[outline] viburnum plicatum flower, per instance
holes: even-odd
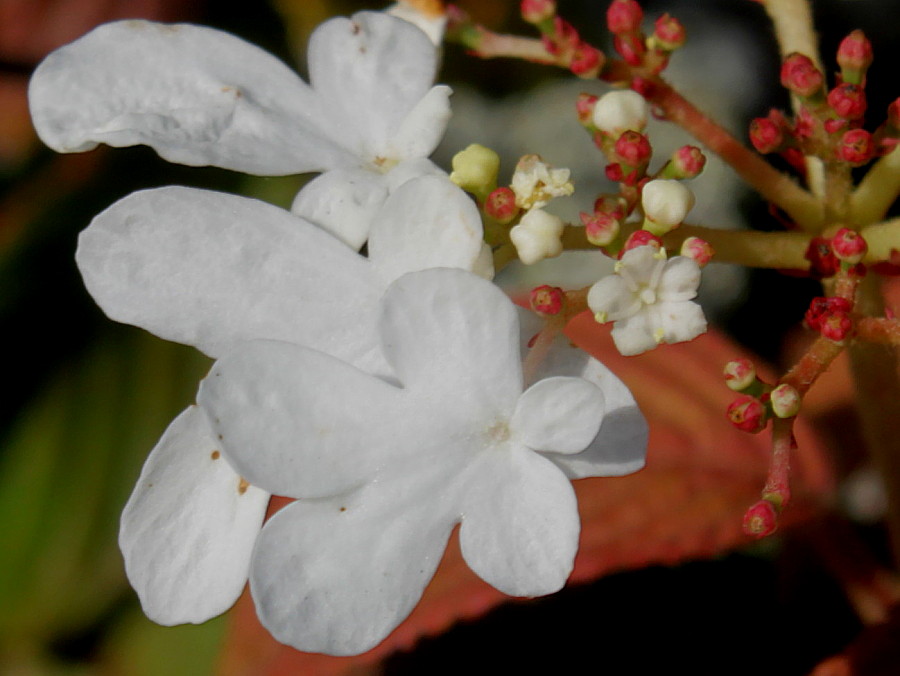
[[[520,260],[527,265],[532,264],[544,259],[559,256],[564,250],[561,238],[565,226],[562,219],[539,208],[535,208],[527,212],[521,219],[519,223],[510,230],[510,239],[515,247]]]
[[[482,231],[477,206],[445,177],[419,177],[398,188],[373,215],[367,259],[328,233],[280,208],[252,199],[192,188],[170,187],[134,193],[99,214],[80,236],[76,259],[89,292],[110,318],[141,327],[163,338],[194,346],[215,358],[251,339],[271,339],[309,346],[381,375],[392,375],[377,338],[378,301],[390,282],[409,271],[438,266],[476,269],[482,265]],[[231,607],[246,582],[251,550],[262,522],[269,494],[245,481],[222,457],[220,442],[197,407],[189,407],[170,426],[151,453],[122,516],[119,539],[128,576],[150,618],[163,624],[205,621]]]
[[[532,209],[545,207],[554,197],[570,196],[574,191],[574,187],[570,180],[570,170],[566,168],[555,168],[546,163],[538,155],[530,154],[522,157],[518,162],[512,178],[510,186],[516,197],[516,205],[524,209]]]
[[[680,255],[667,259],[665,250],[650,246],[640,246],[626,252],[616,264],[616,273],[600,280],[591,287],[588,296],[588,304],[599,322],[615,321],[612,336],[617,347],[623,355],[635,355],[651,349],[662,343],[673,343],[691,340],[706,331],[707,323],[700,306],[691,300],[696,296],[700,280],[700,268],[694,260]]]
[[[300,191],[291,209],[358,248],[367,239],[371,215],[391,192],[411,177],[441,172],[428,158],[439,142],[450,115],[448,86],[432,86],[438,63],[437,49],[423,32],[408,22],[382,13],[362,12],[350,18],[334,18],[320,25],[313,34],[308,46],[309,86],[279,60],[259,48],[225,32],[188,24],[167,25],[133,19],[102,25],[80,39],[51,53],[36,70],[28,89],[32,118],[41,140],[58,152],[86,152],[101,142],[112,146],[149,145],[168,161],[194,166],[209,165],[265,176],[323,172]]]
[[[382,298],[378,334],[395,379],[382,379],[326,354],[287,342],[255,341],[240,346],[217,361],[202,384],[198,399],[236,470],[254,485],[297,500],[281,510],[263,526],[253,556],[249,582],[259,618],[276,639],[301,650],[343,655],[364,652],[379,643],[411,612],[436,568],[450,533],[458,523],[463,558],[480,577],[508,595],[535,596],[558,591],[571,572],[579,535],[579,517],[570,478],[627,473],[643,465],[645,428],[639,417],[618,428],[630,442],[609,444],[600,425],[617,386],[587,357],[568,364],[579,372],[524,383],[517,309],[494,284],[460,269],[430,269],[405,275],[393,283]]]

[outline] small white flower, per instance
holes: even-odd
[[[680,181],[672,179],[656,179],[650,181],[643,186],[641,201],[645,216],[655,227],[652,231],[659,236],[669,231],[682,223],[695,202],[694,194]]]
[[[202,385],[198,400],[208,414],[228,456],[243,477],[273,493],[298,499],[273,516],[261,530],[251,565],[251,589],[260,620],[278,640],[305,651],[344,655],[360,653],[377,645],[411,612],[436,568],[451,531],[457,523],[463,557],[477,574],[501,591],[517,596],[535,596],[559,590],[571,571],[580,532],[571,469],[598,437],[605,400],[598,386],[578,377],[551,377],[524,388],[516,308],[496,286],[464,270],[432,269],[403,276],[384,294],[379,334],[396,379],[389,383],[322,353],[283,342],[253,341],[219,359]],[[625,448],[632,469],[642,450]]]
[[[596,127],[607,134],[617,137],[627,130],[642,132],[647,124],[649,113],[649,107],[644,97],[632,90],[617,90],[606,93],[597,100],[593,110],[593,122]]]
[[[522,218],[519,224],[513,227],[510,232],[510,238],[516,249],[520,260],[527,265],[535,263],[546,258],[550,258],[560,255],[563,251],[563,246],[560,238],[564,230],[564,223],[560,218],[541,209],[537,208],[526,213]]]
[[[324,171],[299,192],[292,210],[358,248],[367,238],[371,215],[391,191],[412,177],[442,172],[427,159],[440,141],[450,115],[448,86],[432,86],[438,63],[437,49],[423,32],[410,23],[382,13],[362,11],[351,18],[334,18],[317,27],[308,47],[309,86],[277,58],[236,37],[214,29],[186,24],[166,25],[137,19],[103,25],[76,41],[53,52],[37,68],[28,88],[33,124],[44,143],[60,152],[86,152],[102,142],[115,147],[147,144],[169,161],[195,166],[208,165],[265,176]]]
[[[700,269],[696,262],[686,257],[677,256],[667,260],[664,251],[651,246],[640,246],[626,252],[616,266],[616,273],[600,280],[591,287],[588,296],[588,303],[598,322],[615,321],[612,336],[619,351],[624,355],[635,355],[653,348],[662,343],[672,343],[691,340],[707,330],[706,320],[699,305],[691,301],[696,295],[700,280]]]
[[[391,375],[377,338],[378,300],[391,281],[409,271],[440,266],[484,269],[480,216],[472,200],[444,177],[419,177],[396,190],[374,214],[367,259],[327,233],[282,209],[248,198],[176,186],[130,194],[100,214],[80,236],[76,259],[89,292],[111,318],[144,328],[161,337],[195,346],[214,358],[253,339],[271,339],[306,345],[383,375]],[[245,585],[252,548],[265,513],[269,493],[246,483],[221,454],[222,444],[196,406],[176,417],[150,455],[122,516],[119,538],[128,577],[149,617],[162,624],[205,621],[231,606]]]
[[[532,154],[524,156],[520,159],[512,178],[510,186],[516,196],[516,205],[524,209],[541,208],[550,202],[554,197],[569,196],[575,191],[570,179],[570,170],[565,168],[554,168],[542,161],[540,157]]]

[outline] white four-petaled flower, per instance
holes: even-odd
[[[258,175],[284,175],[309,172],[324,172],[300,190],[292,211],[327,229],[357,249],[367,238],[371,215],[390,193],[411,177],[442,172],[427,158],[440,141],[450,115],[448,86],[432,86],[437,67],[437,49],[425,34],[410,23],[381,13],[361,12],[350,18],[334,18],[319,26],[309,41],[309,86],[279,60],[259,48],[225,32],[188,24],[169,25],[137,20],[109,23],[49,55],[35,71],[28,90],[33,122],[43,142],[59,152],[81,152],[103,143],[114,146],[150,145],[166,160],[189,165],[211,165]]]
[[[640,246],[626,252],[616,264],[616,273],[600,280],[591,287],[588,296],[588,304],[599,322],[615,321],[612,336],[619,351],[624,355],[634,355],[652,349],[662,343],[672,343],[690,340],[706,331],[707,324],[700,306],[691,300],[696,296],[700,280],[700,267],[691,259],[679,255],[668,260],[664,250],[649,246]]]
[[[630,443],[605,456],[595,445],[604,409],[603,388],[613,394],[609,381],[595,376],[545,378],[525,389],[519,352],[520,334],[516,308],[495,285],[463,270],[435,269],[408,274],[392,284],[382,300],[379,340],[397,380],[385,381],[320,352],[282,342],[255,341],[221,357],[201,386],[199,399],[236,470],[256,486],[297,499],[265,523],[251,565],[251,589],[261,621],[277,639],[301,650],[343,655],[359,653],[375,646],[412,610],[436,568],[449,535],[459,522],[462,554],[474,572],[505,593],[520,596],[542,595],[560,589],[571,571],[579,534],[579,521],[571,478],[597,472],[619,474],[636,469],[644,462],[642,449]],[[632,419],[628,433],[640,437],[644,427]]]

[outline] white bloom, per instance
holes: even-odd
[[[516,205],[524,209],[540,208],[546,205],[553,197],[569,196],[575,191],[570,179],[570,170],[565,168],[554,168],[542,161],[538,155],[526,155],[521,158],[517,165],[511,181],[511,188],[516,196]]]
[[[328,234],[282,209],[251,199],[196,189],[173,187],[134,193],[102,212],[80,236],[76,258],[88,290],[110,318],[140,326],[164,338],[192,345],[215,357],[255,338],[272,339],[310,346],[377,373],[390,374],[377,339],[378,299],[391,281],[409,271],[438,266],[470,268],[483,264],[480,216],[473,202],[446,178],[420,177],[397,189],[374,215],[367,259]],[[246,582],[251,550],[264,515],[269,493],[245,483],[221,456],[221,443],[195,406],[176,418],[150,455],[121,519],[120,540],[128,576],[150,618],[161,623],[201,622],[228,609]]]
[[[664,231],[654,233],[659,235],[672,229],[683,222],[695,201],[692,191],[680,181],[672,179],[656,179],[646,183],[642,190],[641,202],[644,213],[647,219]]]
[[[513,227],[510,232],[510,238],[516,249],[520,260],[527,265],[535,263],[546,258],[550,258],[560,255],[563,251],[563,246],[560,238],[564,230],[564,223],[560,218],[540,209],[532,209],[523,216],[519,224]]]
[[[644,97],[632,90],[617,90],[606,93],[598,99],[593,110],[593,123],[598,129],[611,135],[617,137],[627,130],[642,132],[648,123],[649,107]]]
[[[253,341],[219,359],[202,385],[198,399],[240,475],[271,492],[299,499],[278,512],[261,530],[251,564],[251,589],[261,621],[277,639],[301,650],[343,655],[361,653],[382,641],[412,610],[436,568],[449,535],[459,522],[462,556],[479,576],[505,593],[520,596],[542,595],[560,589],[571,571],[580,531],[575,498],[569,479],[580,454],[592,455],[604,408],[603,383],[572,377],[548,377],[523,390],[517,309],[496,286],[464,270],[434,269],[409,274],[396,281],[384,295],[379,329],[383,350],[399,384],[385,381],[320,352],[282,342]],[[642,462],[642,449],[632,447],[620,450],[619,458],[632,469]],[[613,462],[613,473],[621,473],[621,463]]]
[[[29,97],[34,125],[45,144],[60,152],[86,151],[101,143],[116,146],[147,144],[169,161],[192,165],[212,165],[259,175],[280,175],[324,171],[300,192],[292,210],[335,233],[353,247],[359,247],[367,237],[371,214],[392,190],[413,176],[441,171],[427,159],[440,140],[450,115],[447,86],[431,87],[437,66],[437,49],[423,33],[409,23],[381,13],[365,12],[324,22],[312,35],[308,51],[310,86],[275,57],[227,33],[189,24],[167,25],[135,20],[106,24],[46,57],[30,82]]]
[[[612,336],[619,351],[624,355],[635,355],[653,348],[662,343],[672,343],[690,340],[705,332],[707,325],[701,307],[690,299],[695,298],[700,280],[700,269],[696,262],[686,257],[677,256],[667,260],[664,251],[651,246],[640,246],[626,252],[616,266],[616,273],[602,279],[593,285],[588,294],[588,304],[599,322],[615,321]]]

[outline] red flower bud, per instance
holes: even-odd
[[[531,290],[529,298],[532,310],[541,316],[551,316],[559,314],[563,309],[565,302],[565,292],[560,288],[547,285],[542,285]]]
[[[765,428],[767,420],[767,414],[764,404],[758,399],[749,395],[740,395],[728,407],[726,414],[730,422],[737,428],[743,431],[756,434]]]
[[[773,533],[777,528],[777,513],[773,505],[768,500],[760,500],[747,510],[743,519],[743,530],[745,534],[760,538],[765,537]]]
[[[667,51],[672,51],[680,47],[685,43],[686,37],[686,32],[683,26],[679,20],[666,13],[657,19],[655,23],[653,37],[659,47]]]
[[[621,34],[615,36],[613,43],[615,49],[629,65],[636,66],[641,65],[642,58],[646,51],[643,41],[637,36],[633,34]]]
[[[823,322],[834,313],[841,313],[846,315],[851,310],[851,304],[847,299],[840,297],[816,297],[811,301],[810,306],[805,315],[804,320],[806,326],[813,330],[820,331]]]
[[[835,256],[831,248],[831,243],[828,238],[820,237],[815,237],[811,241],[804,256],[810,263],[810,275],[816,278],[825,278],[833,276],[837,271],[839,267],[839,261]]]
[[[556,4],[554,0],[522,0],[520,6],[521,15],[526,22],[533,24],[538,24],[555,16],[556,12]]]
[[[837,54],[837,61],[843,72],[848,72],[863,74],[873,61],[873,52],[871,44],[862,31],[857,29],[843,39],[839,46]],[[845,75],[844,80],[849,80]]]
[[[864,88],[854,84],[843,83],[834,88],[828,93],[827,100],[828,104],[839,117],[850,120],[855,120],[861,118],[866,111],[867,103]]]
[[[688,237],[683,242],[680,251],[680,255],[690,258],[696,262],[698,266],[703,267],[709,263],[715,252],[713,248],[709,243],[702,239],[697,237]]]
[[[685,145],[678,149],[674,154],[672,158],[672,164],[677,178],[685,179],[694,178],[702,172],[706,162],[706,157],[698,147],[689,145]]]
[[[585,93],[580,93],[576,101],[576,110],[579,122],[586,127],[593,127],[593,110],[598,98],[597,96]]]
[[[608,29],[615,34],[630,33],[634,33],[640,30],[641,23],[643,16],[642,8],[636,0],[614,0],[608,8],[606,17]]]
[[[620,161],[631,167],[636,167],[644,165],[649,162],[652,153],[652,149],[646,136],[638,132],[631,130],[625,130],[616,141],[614,148],[615,154]]]
[[[605,62],[605,56],[601,51],[586,43],[582,42],[575,50],[569,67],[572,73],[582,78],[588,79],[596,77],[600,72]]]
[[[499,187],[490,193],[485,200],[484,208],[486,213],[492,218],[501,223],[509,223],[518,214],[519,210],[515,203],[515,193],[508,187]]]
[[[853,323],[847,312],[836,311],[831,313],[823,318],[819,329],[822,336],[830,340],[837,342],[842,342],[850,333],[853,327]]]
[[[796,52],[787,56],[782,65],[781,72],[781,84],[790,91],[802,97],[807,98],[820,91],[824,84],[824,75],[815,65],[809,57]]]
[[[855,265],[861,261],[867,251],[867,245],[866,241],[857,231],[847,228],[841,228],[832,239],[832,249],[836,257],[841,261]]]
[[[637,230],[629,236],[618,256],[620,258],[626,252],[640,246],[652,246],[658,250],[662,248],[662,239],[645,230]]]
[[[870,133],[863,129],[853,129],[844,133],[840,141],[836,150],[836,154],[838,158],[850,164],[857,165],[862,165],[874,158],[876,151],[876,147]]]
[[[785,140],[782,128],[776,122],[769,118],[755,118],[750,125],[750,139],[752,144],[757,151],[763,154],[771,153],[780,149],[783,145]]]
[[[613,214],[600,212],[592,214],[581,213],[580,218],[585,228],[585,233],[587,238],[590,243],[596,246],[607,246],[614,242],[618,236],[620,231],[621,225],[619,219]]]

